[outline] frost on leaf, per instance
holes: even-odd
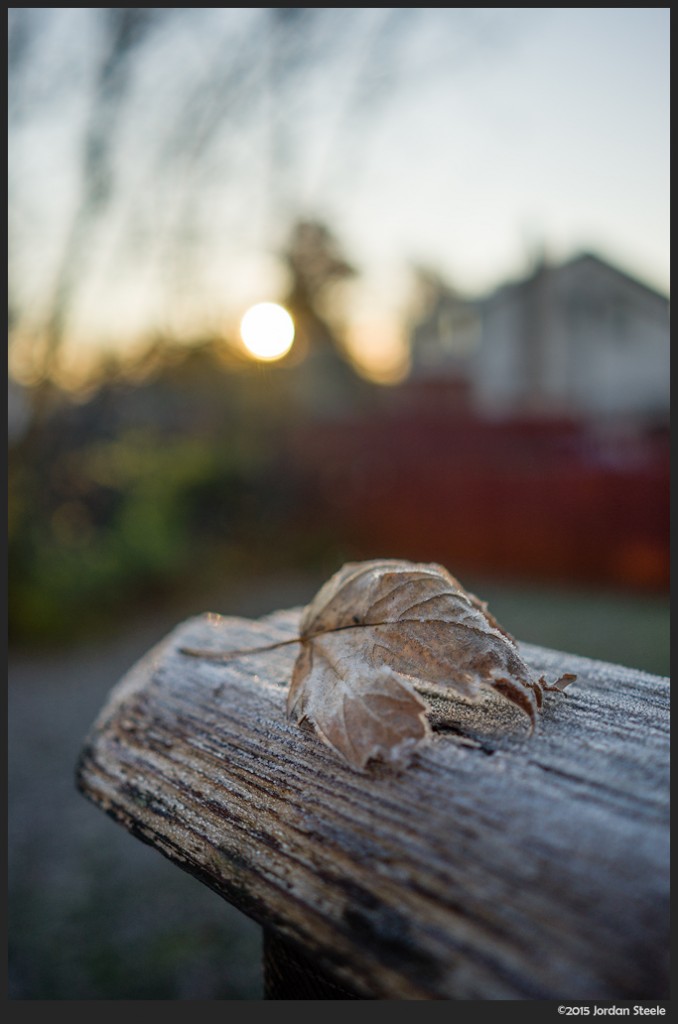
[[[304,612],[300,624],[301,650],[295,664],[287,704],[289,715],[299,722],[306,718],[325,742],[341,754],[355,770],[362,770],[371,758],[399,766],[406,765],[415,749],[430,739],[425,703],[414,688],[416,683],[449,687],[468,698],[475,698],[483,687],[492,688],[527,714],[533,726],[545,689],[563,689],[574,677],[567,674],[551,685],[536,677],[520,655],[514,640],[487,611],[486,604],[468,592],[445,568],[435,564],[422,564],[399,560],[380,560],[345,564],[321,589]]]

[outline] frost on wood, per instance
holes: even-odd
[[[322,740],[341,754],[355,770],[362,770],[370,759],[378,759],[399,767],[407,764],[414,750],[431,739],[426,703],[417,690],[429,686],[449,688],[466,698],[475,699],[483,687],[493,689],[527,714],[533,727],[546,689],[562,689],[576,677],[567,673],[551,684],[536,676],[519,654],[515,641],[488,612],[486,604],[470,593],[442,566],[398,560],[377,560],[346,564],[326,582],[302,615],[298,639],[301,649],[294,666],[287,704],[288,714],[298,722],[308,720]],[[229,653],[189,651],[185,653],[227,659]]]

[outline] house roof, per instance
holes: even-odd
[[[584,267],[588,264],[590,268],[601,271],[617,284],[665,307],[669,304],[668,296],[594,253],[589,251],[583,251],[560,263],[550,264],[543,258],[530,273],[518,279],[505,282],[479,300],[480,304],[493,303],[503,295],[528,288],[540,272],[547,269],[558,275],[565,274],[580,267]]]
[[[555,269],[564,269],[582,264],[589,263],[596,265],[630,286],[654,297],[668,304],[669,300],[667,295],[647,284],[631,274],[590,251],[583,251],[558,265]]]

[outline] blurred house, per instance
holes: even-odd
[[[575,417],[590,420],[632,420],[662,426],[669,421],[669,299],[594,255],[583,254],[557,266],[541,260],[526,279],[504,285],[479,301],[466,301],[450,289],[440,285],[422,318],[412,329],[413,381],[435,380],[464,393],[479,414],[492,416],[522,414]]]
[[[455,573],[659,589],[668,587],[669,504],[668,389],[669,336],[667,299],[594,256],[583,255],[558,267],[540,263],[526,280],[504,286],[482,300],[470,302],[432,274],[425,277],[425,309],[411,331],[413,373],[405,383],[384,393],[367,414],[314,424],[296,438],[296,464],[305,471],[322,519],[346,540],[354,557],[392,556],[444,562]]]
[[[459,397],[471,391],[474,355],[480,345],[482,333],[482,304],[468,299],[436,275],[426,271],[418,274],[423,312],[413,325],[410,332],[411,368],[410,382],[414,384],[435,380],[444,382],[447,390],[457,386]]]

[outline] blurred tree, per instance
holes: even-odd
[[[218,256],[253,245],[270,258],[298,219],[318,206],[318,196],[340,166],[354,161],[375,106],[391,99],[399,76],[398,49],[413,12],[409,9],[241,9],[143,8],[35,9],[11,8],[9,20],[10,237],[9,288],[15,315],[10,344],[30,345],[34,380],[52,375],[81,317],[83,295],[91,307],[97,292],[114,303],[118,287],[138,286],[141,269],[147,284],[138,299],[145,330],[177,335],[206,333],[218,319],[214,295],[230,286],[217,274]],[[61,189],[36,190],[45,177],[35,163],[35,144],[42,134],[47,144],[41,156],[61,170]],[[314,175],[306,173],[319,114],[323,120],[322,159],[313,154]],[[62,124],[53,153],[44,126]]]
[[[293,227],[287,244],[282,253],[289,275],[290,283],[283,302],[295,320],[297,351],[289,361],[299,363],[294,381],[295,403],[301,412],[319,416],[343,411],[361,401],[366,389],[366,384],[357,377],[343,341],[341,285],[355,276],[357,271],[345,256],[336,237],[326,225],[318,221],[300,220]]]
[[[75,289],[83,272],[83,262],[87,256],[87,244],[93,223],[110,198],[113,187],[112,155],[116,145],[118,124],[129,83],[133,59],[149,31],[164,14],[164,9],[148,8],[100,8],[103,21],[104,43],[93,87],[90,111],[84,134],[81,157],[82,181],[79,198],[67,235],[57,275],[46,333],[44,373],[49,376],[57,359]]]
[[[336,315],[336,297],[337,285],[355,275],[356,270],[343,255],[336,237],[326,225],[317,221],[301,220],[293,226],[288,244],[282,255],[290,272],[291,284],[286,297],[286,303],[298,322],[309,321],[317,326],[318,344],[323,334],[328,341],[332,339],[332,331],[327,322]]]

